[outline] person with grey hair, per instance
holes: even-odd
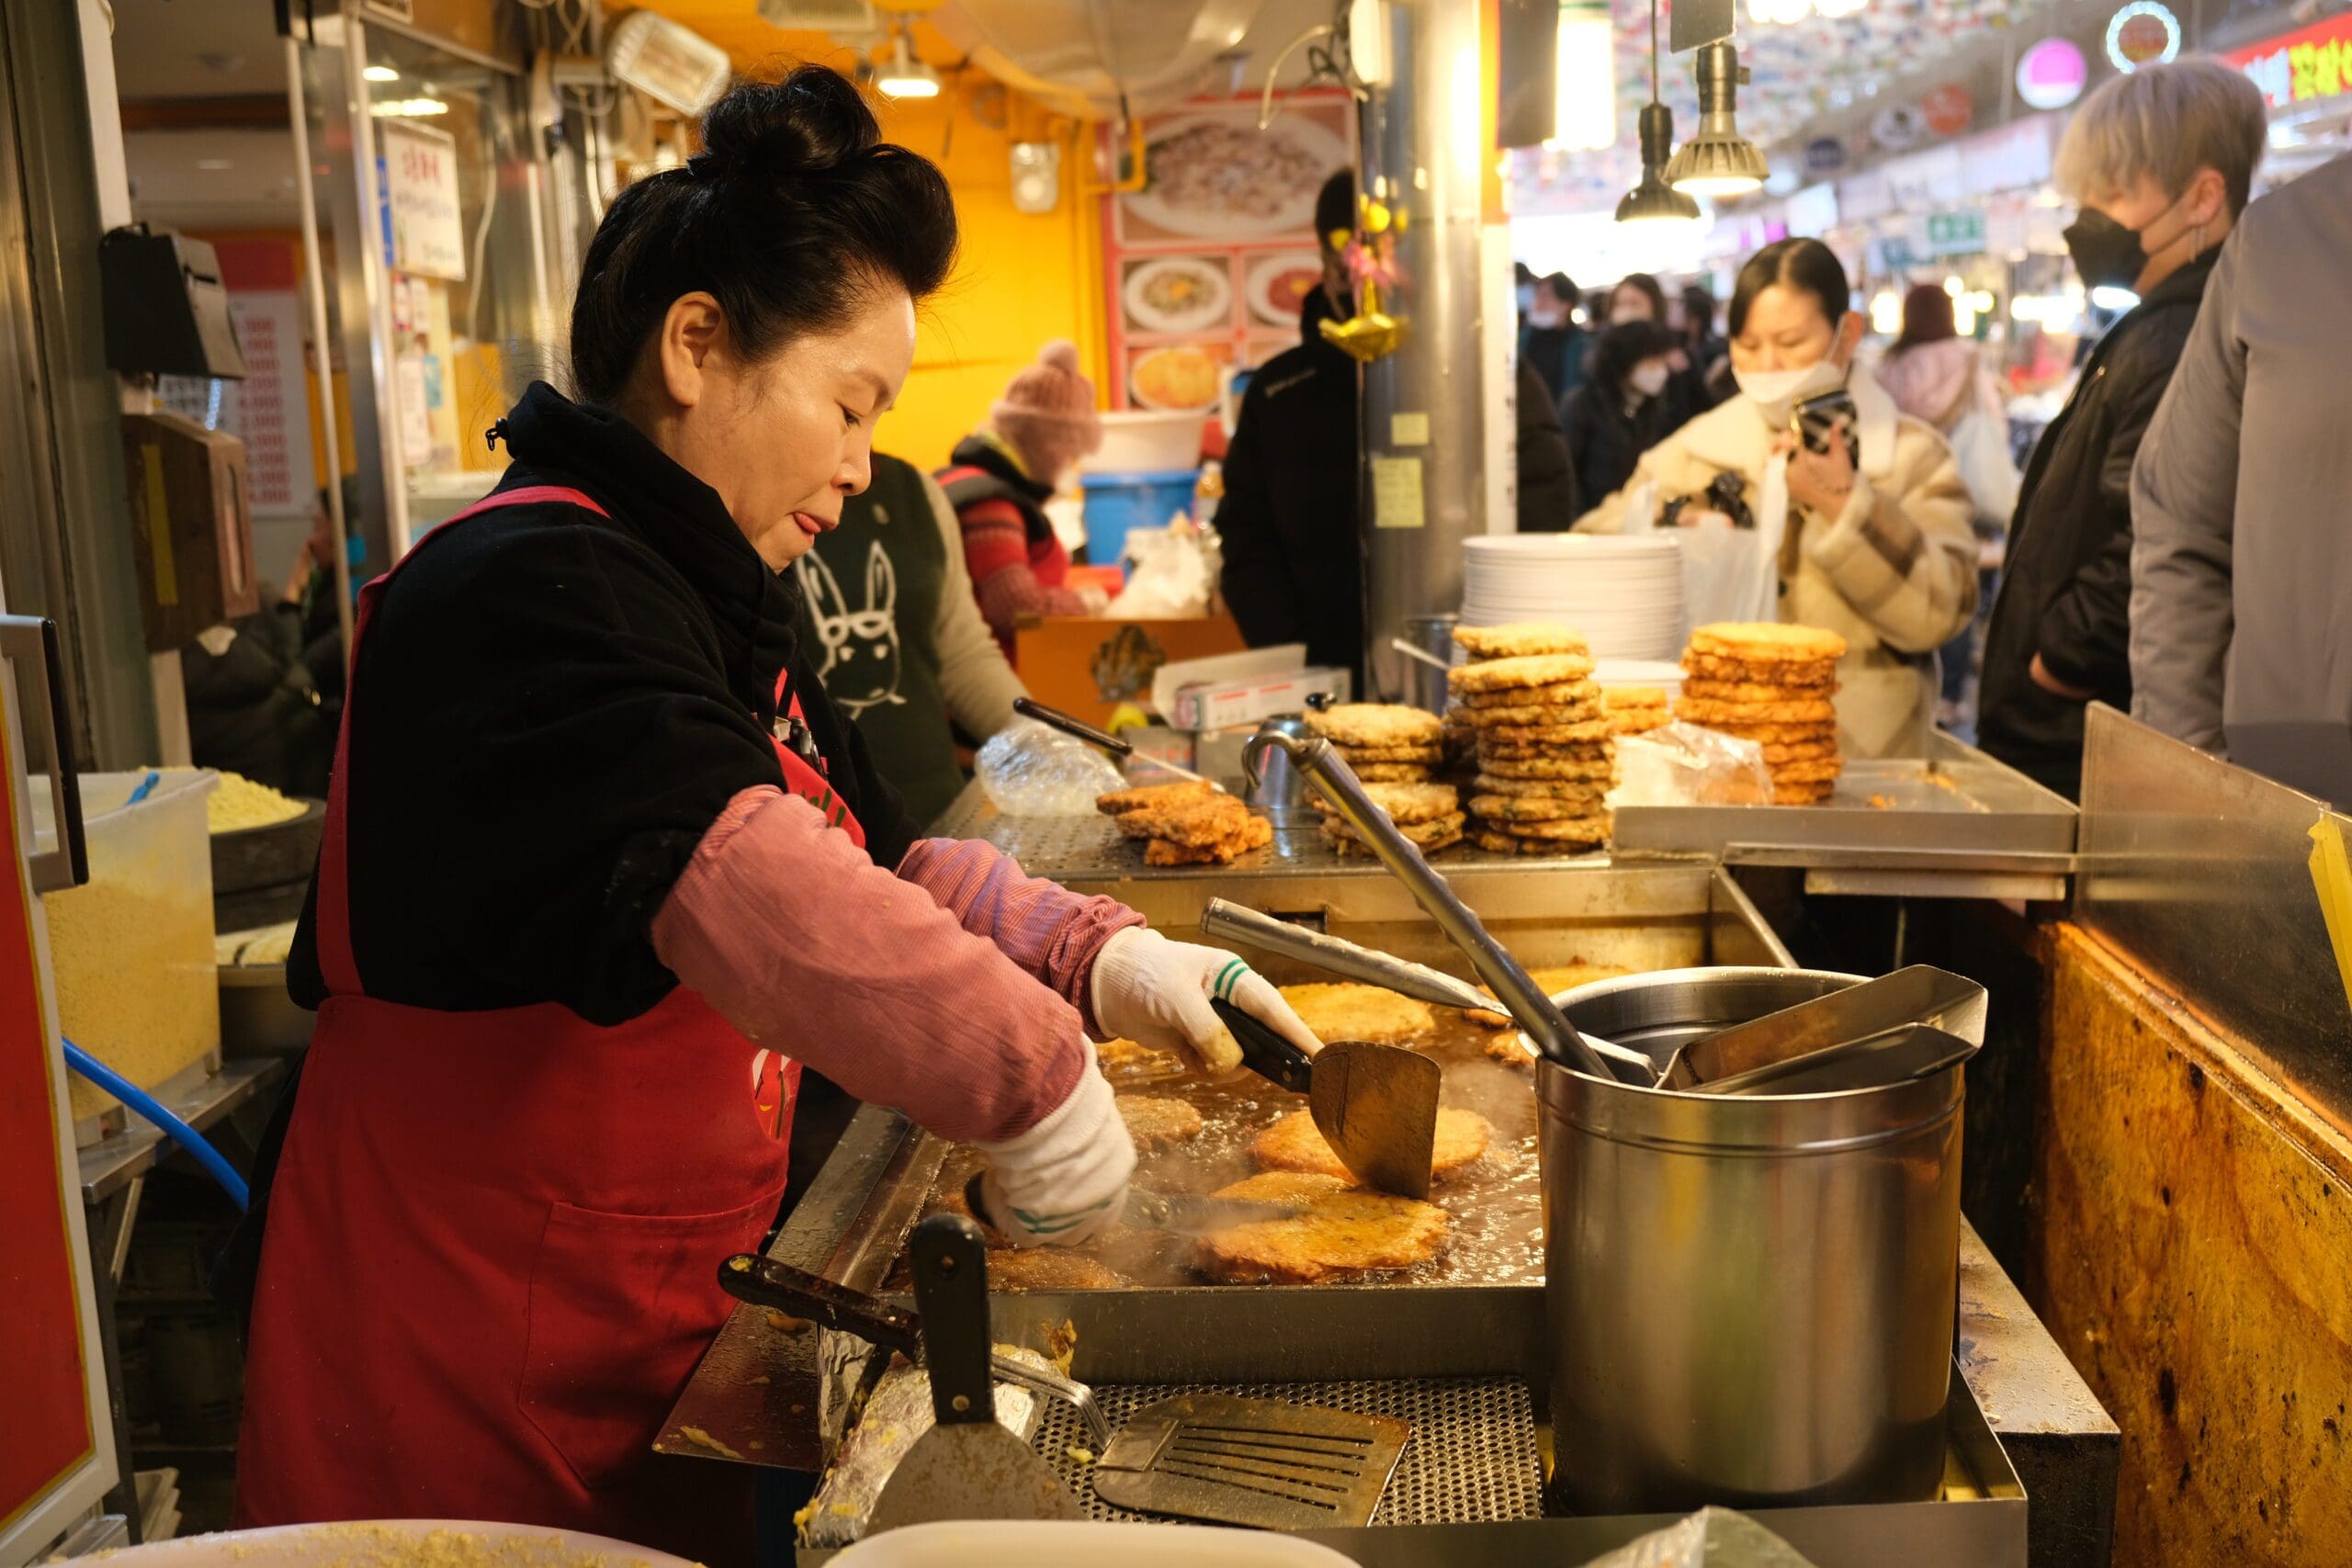
[[[2216,60],[2194,59],[2150,66],[2109,81],[2083,103],[2057,152],[2056,181],[2081,209],[2064,237],[2086,290],[2123,289],[2138,301],[2111,327],[2086,363],[2066,408],[2044,432],[2027,468],[2010,529],[2004,575],[1988,626],[1980,700],[1980,744],[1992,754],[2071,798],[2079,793],[2086,705],[2096,699],[2127,709],[2132,701],[2129,620],[2132,547],[2130,487],[2133,463],[2188,341],[2218,251],[2246,203],[2267,132],[2262,95],[2243,73]]]
[[[2343,271],[2352,249],[2352,154],[2338,157],[2254,204],[2220,255],[2195,331],[2133,470],[2131,641],[2134,716],[2169,734],[2344,807],[2352,804],[2352,647],[2339,608],[2352,600],[2352,553],[2340,546],[2352,485],[2352,451],[2342,389],[2345,366],[2352,361],[2352,317]]]

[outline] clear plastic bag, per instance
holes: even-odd
[[[1122,556],[1130,567],[1126,583],[1103,613],[1112,618],[1133,619],[1195,618],[1207,615],[1219,576],[1222,552],[1215,532],[1200,529],[1181,514],[1163,529],[1135,529],[1128,534]]]
[[[1620,737],[1616,746],[1620,782],[1607,798],[1611,809],[1633,806],[1678,806],[1771,804],[1772,777],[1758,743],[1678,721],[1641,734]]]
[[[1754,1519],[1727,1509],[1710,1506],[1589,1562],[1585,1568],[1814,1568],[1813,1562]]]
[[[989,800],[1000,811],[1012,816],[1081,816],[1093,814],[1096,796],[1125,787],[1119,770],[1093,748],[1032,720],[1019,719],[989,739],[977,752],[976,773]]]

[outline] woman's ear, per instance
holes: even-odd
[[[677,299],[665,313],[655,345],[662,384],[671,401],[682,408],[697,406],[708,393],[707,378],[714,355],[723,352],[727,334],[725,314],[713,296],[698,290]]]
[[[2221,173],[2210,167],[2200,169],[2191,179],[2184,215],[2189,224],[2199,227],[2211,224],[2222,217],[2227,206],[2227,184]]]
[[[1849,367],[1854,363],[1860,344],[1868,329],[1868,320],[1861,312],[1849,310],[1839,321],[1833,350]]]

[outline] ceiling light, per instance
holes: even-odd
[[[1868,0],[1812,0],[1815,11],[1824,17],[1837,19],[1857,15],[1865,8]]]
[[[876,87],[881,94],[893,98],[918,99],[937,97],[941,91],[941,80],[936,71],[913,52],[910,26],[902,19],[894,28],[894,44],[889,57],[876,61]]]
[[[379,101],[370,106],[370,114],[377,118],[430,118],[442,116],[449,113],[449,105],[437,97],[419,96]]]
[[[649,9],[638,9],[624,17],[607,34],[605,55],[605,71],[617,82],[645,94],[683,115],[698,115],[724,94],[732,74],[728,52],[695,31]]]
[[[1804,20],[1814,10],[1814,0],[1747,0],[1747,11],[1751,21],[1760,26],[1791,25]]]
[[[1614,218],[1618,223],[1692,222],[1700,216],[1695,198],[1670,188],[1662,176],[1672,152],[1673,133],[1671,112],[1659,99],[1658,0],[1650,0],[1650,23],[1652,100],[1641,110],[1637,121],[1642,160],[1642,175],[1637,186],[1619,202]]]
[[[1563,0],[1558,8],[1555,58],[1555,130],[1544,143],[1545,147],[1566,151],[1597,151],[1614,145],[1617,132],[1613,28],[1607,0]]]
[[[1700,48],[1694,68],[1698,79],[1701,116],[1698,131],[1675,152],[1664,174],[1665,182],[1684,195],[1718,197],[1742,195],[1759,189],[1770,170],[1761,152],[1736,130],[1736,86],[1747,79],[1748,72],[1738,64],[1736,49],[1726,39]]]
[[[365,67],[363,73],[365,80],[373,83],[391,83],[401,80],[401,73],[396,69],[388,65],[377,64]]]
[[[233,161],[224,158],[204,158],[196,161],[195,167],[198,170],[208,172],[224,172],[233,168]]]

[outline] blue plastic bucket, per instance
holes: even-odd
[[[1083,512],[1089,563],[1094,566],[1120,565],[1125,539],[1132,529],[1163,529],[1174,513],[1191,512],[1198,479],[1197,469],[1187,468],[1123,473],[1083,473]]]

